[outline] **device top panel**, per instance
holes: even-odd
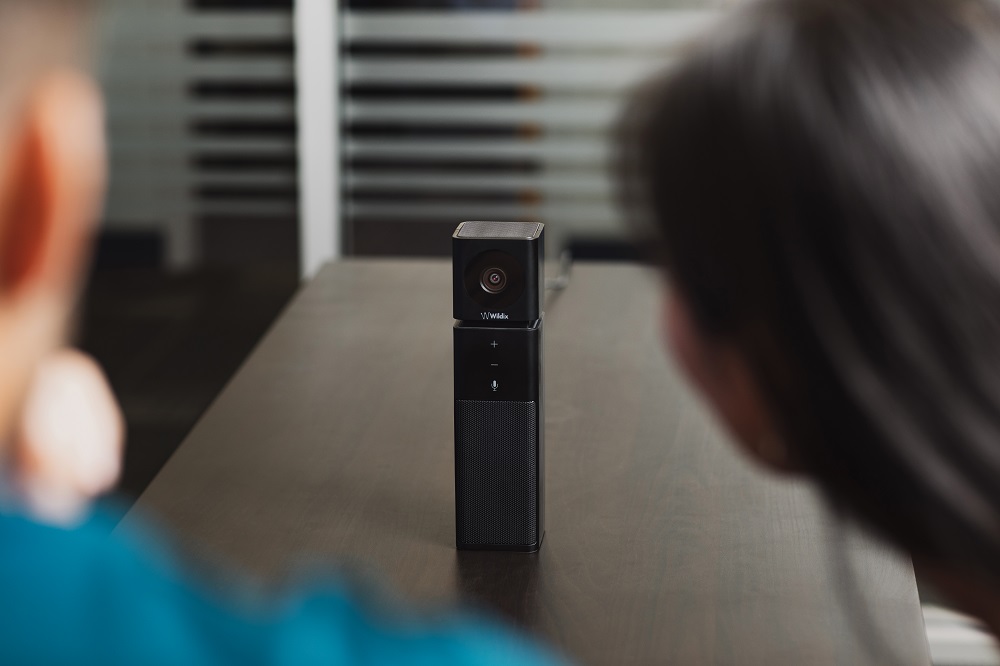
[[[456,233],[456,238],[467,239],[519,239],[532,240],[536,239],[541,235],[544,225],[540,223],[483,221],[468,221],[461,224]]]

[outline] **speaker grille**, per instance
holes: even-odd
[[[459,546],[490,546],[509,547],[530,546],[538,543],[538,463],[537,402],[473,401],[458,400],[456,404],[456,502],[457,540]]]
[[[463,224],[457,237],[467,239],[536,239],[541,232],[543,225],[539,223],[483,221],[468,221]]]

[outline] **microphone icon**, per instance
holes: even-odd
[[[498,389],[498,382],[495,380],[493,380],[491,386],[493,391],[496,392]]]

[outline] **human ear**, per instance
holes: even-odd
[[[0,174],[0,299],[11,300],[26,292],[48,292],[49,296],[71,299],[75,293],[81,270],[87,257],[92,228],[102,202],[105,174],[102,103],[95,85],[83,74],[65,70],[44,75],[31,88],[14,122],[5,168]]]

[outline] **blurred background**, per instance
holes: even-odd
[[[81,319],[81,345],[103,364],[125,412],[128,434],[122,509],[147,486],[298,288],[322,261],[345,256],[448,256],[452,230],[464,219],[544,221],[552,258],[569,251],[576,260],[634,260],[609,179],[609,130],[631,85],[672,58],[731,3],[719,0],[304,0],[103,0],[97,64],[107,98],[112,183]],[[925,615],[935,664],[1000,664],[987,637],[961,616],[927,605]]]
[[[111,185],[82,319],[82,346],[102,363],[121,402],[128,426],[128,445],[122,490],[127,500],[136,497],[153,478],[296,289],[299,281],[294,55],[291,2],[196,0],[105,0],[99,28],[98,69],[106,95],[111,159]]]
[[[294,0],[106,0],[100,27],[99,70],[107,97],[111,161],[111,187],[83,319],[82,342],[104,365],[121,400],[130,430],[123,492],[132,498],[143,490],[318,261],[339,256],[447,256],[454,227],[466,218],[546,222],[551,255],[570,249],[576,258],[629,259],[634,256],[616,209],[608,167],[608,132],[627,90],[645,74],[666,63],[686,39],[707,25],[725,3],[693,0],[533,0],[348,0],[328,8],[331,26],[307,22],[297,35]],[[331,166],[313,177],[330,206],[309,216],[301,190],[308,151],[329,152]],[[300,89],[312,94],[325,88],[335,97],[327,128],[301,127]],[[325,42],[328,50],[304,65],[295,61],[301,41]]]

